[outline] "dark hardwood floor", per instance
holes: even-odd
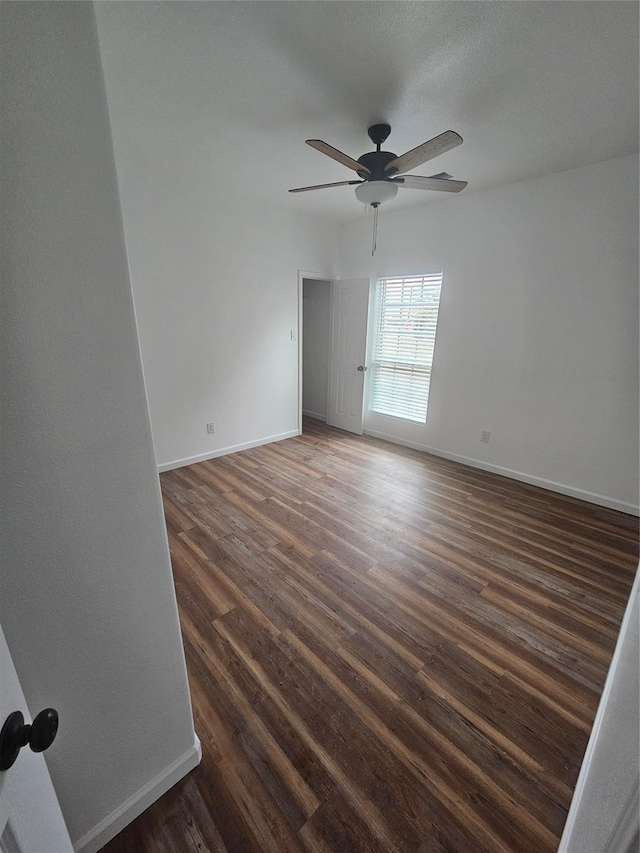
[[[197,730],[203,746],[203,763],[110,843],[107,852],[218,851],[222,853],[382,853],[552,853],[557,847],[637,564],[638,519],[397,446],[335,430],[308,420],[300,437],[168,472],[161,479]]]

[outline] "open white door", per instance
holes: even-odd
[[[0,853],[72,853],[73,849],[43,755],[34,752],[26,745],[20,751],[15,763],[6,771],[0,772]],[[24,696],[2,630],[0,626],[0,729],[10,714],[16,711],[21,711],[28,724],[32,719],[27,708]]]
[[[370,279],[362,279],[338,281],[334,283],[329,401],[328,424],[361,435],[363,431],[364,384]]]
[[[638,699],[640,691],[640,565],[636,575],[599,705],[559,847],[557,853],[635,853],[639,850],[640,826],[638,795],[640,784],[638,757],[640,746],[640,712]]]

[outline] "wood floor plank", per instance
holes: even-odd
[[[306,418],[301,436],[163,473],[161,483],[196,726],[203,748],[203,762],[103,849],[109,853],[414,853],[555,853],[638,562],[638,519],[417,451],[346,433]]]
[[[366,739],[359,731],[355,715],[345,706],[336,714],[326,690],[305,672],[304,668],[283,654],[266,637],[256,643],[249,637],[249,648],[243,645],[241,637],[246,634],[241,622],[232,618],[234,614],[228,614],[225,619],[218,620],[217,627],[222,636],[230,642],[268,694],[279,706],[299,736],[318,759],[329,776],[358,813],[364,815],[374,836],[392,849],[395,844],[399,851],[402,835],[389,826],[395,816],[388,811],[383,815],[377,805],[375,797],[388,762],[379,750],[373,750],[378,760],[369,765],[359,767],[359,751],[353,747],[357,740],[362,748]],[[349,720],[349,727],[342,725],[345,719]]]
[[[428,785],[438,802],[455,814],[464,815],[466,824],[473,828],[474,833],[487,844],[488,848],[496,851],[513,849],[513,827],[509,820],[508,804],[512,804],[509,794],[493,783],[482,769],[472,764],[464,754],[431,725],[406,706],[397,705],[384,716],[371,700],[364,701],[338,666],[329,667],[294,634],[288,631],[282,635],[282,642],[288,642],[310,665],[321,680],[335,691],[366,725],[372,733],[414,776],[420,783]],[[525,831],[530,831],[535,824],[535,838],[543,839],[548,843],[553,836],[531,816],[527,815],[525,821],[521,820],[517,831],[521,842]],[[471,790],[475,790],[474,807],[470,808]],[[532,840],[527,849],[535,850],[540,848]],[[404,717],[411,717],[411,725],[407,725]]]

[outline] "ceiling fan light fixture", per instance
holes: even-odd
[[[357,199],[364,204],[376,207],[385,202],[394,199],[398,191],[398,187],[394,182],[384,180],[382,181],[367,181],[356,186],[355,194]]]

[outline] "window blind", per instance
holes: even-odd
[[[371,411],[422,423],[426,422],[427,407],[443,273],[439,272],[422,276],[383,278],[378,281],[376,292],[372,374],[369,407]]]

